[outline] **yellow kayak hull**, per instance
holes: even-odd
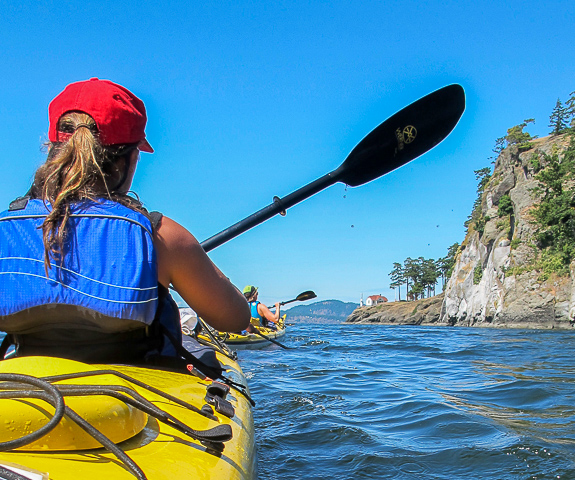
[[[219,341],[224,343],[235,350],[257,348],[262,348],[271,344],[267,339],[255,333],[243,333],[217,332],[215,335]],[[283,336],[287,333],[285,323],[286,315],[284,314],[280,319],[277,325],[277,329],[273,329],[255,325],[259,332],[263,335],[274,340]],[[200,333],[197,337],[205,343],[213,344],[213,339],[205,333]]]
[[[251,404],[243,394],[231,388],[225,399],[235,408],[231,418],[215,411],[212,420],[129,381],[123,380],[110,373],[53,382],[54,385],[80,385],[84,386],[119,385],[134,391],[193,430],[202,431],[221,425],[230,425],[233,438],[225,443],[220,453],[211,446],[190,437],[179,430],[116,399],[101,395],[65,396],[65,404],[108,437],[125,452],[149,480],[218,479],[252,479],[255,474],[255,457],[254,430]],[[56,428],[31,444],[6,452],[0,452],[0,465],[29,473],[29,478],[60,480],[99,479],[134,479],[134,475],[116,456],[103,448],[65,415]],[[25,357],[0,361],[0,373],[24,374],[40,378],[54,375],[101,370],[118,372],[193,405],[199,409],[206,404],[206,388],[212,381],[189,374],[141,367],[106,365],[89,365],[69,360],[45,357]],[[52,406],[40,399],[12,399],[0,398],[0,442],[22,437],[47,423],[55,411]],[[218,355],[228,378],[246,386],[246,380],[238,364],[227,357]]]
[[[241,347],[246,348],[252,348],[263,347],[270,344],[270,342],[264,338],[256,334],[252,333],[241,334],[229,333],[225,339],[224,342],[231,347],[236,349]],[[283,328],[278,328],[278,330],[274,330],[263,327],[258,327],[259,331],[268,338],[275,339],[279,338],[285,335],[287,329]]]

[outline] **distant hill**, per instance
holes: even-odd
[[[360,304],[350,302],[346,303],[338,300],[328,300],[326,301],[316,302],[311,304],[295,306],[285,311],[287,321],[293,323],[329,323],[336,324],[343,323],[347,318]]]

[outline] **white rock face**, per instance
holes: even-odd
[[[534,228],[530,222],[529,213],[536,201],[531,190],[536,186],[530,161],[535,151],[550,154],[553,148],[565,148],[567,144],[563,136],[538,139],[533,149],[519,154],[515,146],[504,150],[497,160],[492,177],[485,190],[483,200],[483,214],[488,217],[483,234],[473,231],[468,234],[456,262],[453,273],[447,285],[439,322],[453,325],[478,326],[508,326],[513,327],[570,328],[575,318],[575,289],[571,278],[551,278],[544,282],[539,282],[540,273],[527,268],[534,256],[533,242]],[[500,199],[505,194],[510,196],[513,206],[513,215],[500,218],[497,213]]]

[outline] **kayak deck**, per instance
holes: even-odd
[[[129,479],[140,478],[173,480],[177,479],[208,478],[253,479],[255,468],[255,452],[253,418],[249,400],[237,390],[231,389],[225,398],[233,408],[231,418],[216,411],[209,418],[197,412],[206,404],[207,387],[213,383],[189,374],[131,366],[89,365],[68,360],[44,357],[23,357],[0,362],[0,374],[10,373],[31,375],[37,377],[88,372],[90,376],[54,381],[54,385],[80,385],[85,388],[116,384],[132,390],[166,413],[168,419],[175,419],[188,427],[188,431],[202,433],[226,425],[231,426],[232,439],[223,443],[204,441],[182,432],[174,422],[167,424],[150,414],[142,419],[141,412],[132,406],[109,406],[109,397],[100,395],[76,396],[64,396],[65,403],[103,432],[112,425],[112,430],[132,429],[128,439],[115,443],[144,474],[140,477],[115,455],[102,447],[85,449],[86,441],[80,433],[72,431],[71,422],[67,414],[60,422],[65,426],[59,431],[55,430],[37,441],[38,446],[31,445],[0,453],[0,466],[15,467],[41,475],[34,477],[31,472],[27,478],[62,480],[85,478]],[[55,409],[43,400],[20,400],[0,398],[0,442],[7,441],[13,433],[17,438],[31,431],[31,419],[39,424],[48,422]],[[246,386],[246,381],[238,364],[226,357],[218,355],[229,379]],[[191,409],[159,394],[165,393],[192,405]],[[23,403],[33,412],[24,417],[16,407]],[[133,380],[123,380],[110,373],[92,374],[98,370],[116,372]],[[77,450],[70,446],[70,436],[78,445]],[[64,450],[57,449],[64,436]],[[151,387],[154,391],[144,388],[142,384]]]

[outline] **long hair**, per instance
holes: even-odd
[[[68,220],[70,216],[72,203],[84,200],[94,200],[105,197],[148,215],[139,200],[117,191],[126,181],[129,165],[128,159],[132,152],[137,148],[138,144],[104,146],[99,142],[97,125],[90,116],[81,112],[70,112],[59,119],[58,130],[68,137],[66,141],[48,144],[48,154],[46,162],[36,170],[32,194],[51,206],[51,210],[42,224],[44,251],[44,263],[47,277],[51,259],[61,263],[65,254],[64,248]],[[119,165],[120,159],[124,159],[122,172]]]

